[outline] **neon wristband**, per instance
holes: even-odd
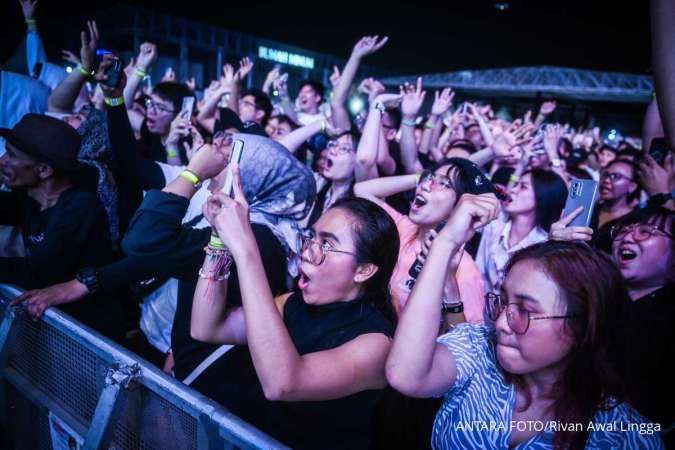
[[[167,157],[172,158],[174,158],[178,156],[178,151],[174,149],[167,149],[166,154],[167,152]]]
[[[401,122],[402,125],[410,127],[416,127],[416,123],[415,120],[407,119],[403,119]]]
[[[512,174],[509,179],[509,182],[514,183],[518,183],[519,181],[519,177],[514,174]]]
[[[95,72],[92,70],[90,71],[86,69],[80,64],[79,63],[76,67],[77,71],[81,74],[87,77],[91,77],[94,76]]]
[[[188,181],[195,187],[197,188],[201,185],[201,181],[198,176],[191,171],[186,169],[182,171],[179,175],[179,176]]]
[[[122,97],[104,97],[104,101],[106,105],[114,107],[119,106],[124,104],[124,98]]]
[[[433,122],[427,121],[425,124],[425,128],[431,130],[433,130],[435,128],[435,124]]]
[[[215,234],[211,234],[211,237],[209,243],[209,247],[220,248],[225,248],[225,246],[221,239]]]
[[[138,76],[144,80],[147,79],[148,75],[147,72],[142,69],[136,68],[135,67],[134,73]]]

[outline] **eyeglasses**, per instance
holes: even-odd
[[[420,175],[418,185],[425,183],[430,182],[432,186],[437,185],[446,190],[454,190],[454,186],[451,180],[447,177],[442,175],[438,175],[429,170],[424,170]]]
[[[615,172],[603,171],[600,176],[601,180],[608,179],[613,183],[622,179],[624,179],[632,182],[634,180],[622,174]]]
[[[530,312],[522,308],[520,304],[516,303],[508,303],[506,298],[494,293],[487,293],[485,297],[486,301],[488,317],[493,321],[496,321],[503,311],[506,310],[506,316],[508,327],[517,334],[525,334],[529,328],[530,321],[534,320],[557,319],[564,319],[577,317],[574,315],[564,315],[548,316],[532,317]]]
[[[342,155],[355,151],[352,145],[346,144],[340,144],[336,141],[329,141],[326,148],[330,153]]]
[[[330,243],[324,240],[321,244],[314,239],[314,233],[310,230],[306,230],[301,236],[301,248],[300,255],[302,259],[316,266],[321,265],[324,261],[328,252],[341,253],[356,256],[354,253],[335,249],[332,248]]]
[[[167,108],[166,106],[157,103],[150,99],[146,99],[145,102],[145,106],[147,110],[154,109],[161,112],[169,113],[173,113],[174,109]]]
[[[254,109],[257,109],[255,103],[241,99],[240,98],[239,103],[240,107],[242,105],[248,106]]]
[[[660,233],[673,240],[673,235],[665,231],[654,225],[634,223],[626,226],[614,225],[610,230],[610,236],[612,240],[623,240],[629,233],[637,243],[648,239],[654,235]]]

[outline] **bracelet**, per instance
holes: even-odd
[[[166,153],[168,158],[176,158],[178,155],[178,151],[174,149],[167,149]]]
[[[75,67],[78,71],[78,72],[87,77],[92,77],[95,75],[95,71],[93,70],[88,70],[83,67],[81,63],[77,63],[79,64]]]
[[[401,124],[405,126],[412,127],[414,128],[417,125],[415,120],[411,119],[402,119]]]
[[[375,102],[372,108],[378,111],[382,115],[384,114],[386,109],[383,103],[379,102]]]
[[[202,187],[201,186],[201,181],[199,177],[194,173],[192,171],[185,169],[179,175],[179,176],[188,181],[196,188]]]
[[[425,124],[425,128],[431,130],[433,130],[435,128],[435,124],[433,122],[429,121],[428,120]]]
[[[146,71],[144,70],[139,68],[135,68],[134,70],[134,74],[135,74],[144,80],[147,79],[148,75]]]
[[[227,251],[227,249],[225,245],[222,241],[218,236],[217,234],[213,233],[212,232],[208,246],[211,250]]]
[[[517,175],[513,174],[512,173],[509,179],[509,182],[512,183],[518,183],[519,181],[519,177]]]
[[[228,270],[220,275],[216,277],[211,277],[204,273],[203,268],[199,268],[198,274],[199,278],[203,279],[207,279],[213,281],[222,281],[227,280],[230,276],[230,271]]]
[[[104,101],[106,105],[114,107],[119,106],[124,104],[124,98],[122,97],[104,97]]]
[[[464,311],[463,304],[461,301],[457,301],[453,302],[444,301],[443,303],[442,301],[442,313],[458,314],[463,312]]]

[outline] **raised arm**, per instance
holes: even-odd
[[[499,201],[491,194],[477,195],[464,194],[460,199],[457,206],[450,219],[434,240],[422,270],[400,317],[391,351],[387,360],[386,370],[387,378],[392,387],[407,395],[415,397],[427,397],[444,393],[454,385],[457,375],[457,367],[451,352],[436,342],[441,315],[440,303],[450,264],[454,256],[478,229],[496,218],[499,212]]]
[[[247,270],[238,273],[244,314],[247,344],[250,351],[254,366],[266,398],[276,401],[316,401],[340,398],[368,389],[383,388],[386,384],[383,368],[390,343],[386,336],[374,333],[363,335],[334,349],[300,355],[294,345],[271,292],[263,267],[259,251],[253,238],[248,215],[248,208],[237,172],[234,184],[234,199],[221,195],[221,212],[217,215],[214,226],[233,256],[235,263],[245,263]]]
[[[361,62],[362,58],[377,51],[385,45],[389,38],[385,37],[378,41],[378,36],[366,36],[359,40],[355,46],[342,72],[338,82],[333,92],[333,97],[331,101],[331,106],[335,115],[334,122],[334,127],[346,130],[350,128],[349,116],[346,110],[346,103],[350,88],[353,82]]]
[[[384,112],[387,107],[396,106],[400,100],[400,95],[392,94],[380,94],[370,107],[367,119],[357,148],[356,157],[356,180],[360,181],[378,176],[377,165],[378,150],[381,127],[381,119]]]
[[[668,0],[651,0],[652,55],[656,93],[662,122],[670,148],[675,148],[675,48],[672,44],[675,40],[675,2]]]
[[[648,151],[654,138],[663,137],[665,133],[664,132],[663,126],[659,112],[659,106],[656,98],[653,98],[646,109],[643,124],[643,131],[642,135],[643,145],[643,150]]]
[[[541,126],[548,116],[550,116],[556,108],[557,104],[555,101],[547,101],[542,103],[539,110],[537,117],[535,118],[534,125],[536,129]]]
[[[445,88],[441,92],[437,91],[434,94],[434,101],[428,121],[425,125],[420,144],[419,153],[428,153],[431,147],[435,146],[439,139],[443,127],[442,116],[450,109],[455,93],[449,88]]]
[[[415,129],[415,120],[424,100],[427,91],[422,91],[422,81],[421,76],[414,87],[407,83],[401,87],[402,100],[401,107],[402,116],[400,148],[401,148],[401,159],[406,173],[416,173],[422,171],[422,166],[418,158],[418,148],[415,139],[414,131]]]
[[[355,196],[370,200],[381,206],[386,203],[385,200],[389,196],[415,188],[417,183],[417,175],[413,174],[407,175],[377,178],[359,182],[355,184],[353,189]]]
[[[38,32],[36,19],[35,18],[35,12],[37,1],[27,0],[19,0],[26,25],[27,25],[26,46],[26,57],[28,74],[33,74],[36,63],[42,63],[47,61],[46,52],[45,52],[43,43]]]
[[[83,30],[81,33],[81,48],[80,52],[81,64],[68,75],[52,92],[48,100],[48,110],[51,111],[65,113],[71,113],[73,108],[74,103],[87,79],[94,74],[96,51],[99,35],[98,29],[95,21],[88,21],[87,24],[89,30],[89,34]]]
[[[305,142],[317,133],[323,132],[328,130],[328,124],[326,120],[323,119],[301,127],[281,137],[278,142],[288,149],[289,151],[293,153]]]
[[[132,128],[135,132],[139,132],[141,128],[144,118],[140,113],[132,109],[133,104],[136,92],[140,84],[145,78],[158,57],[157,48],[155,44],[149,42],[145,42],[140,45],[138,57],[136,59],[136,67],[131,71],[124,90],[123,95]]]

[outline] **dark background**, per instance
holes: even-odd
[[[507,11],[496,10],[494,1],[474,1],[433,3],[411,2],[402,3],[340,2],[332,0],[305,5],[292,2],[244,0],[211,2],[194,0],[180,2],[127,0],[118,2],[188,18],[346,58],[356,40],[364,34],[389,35],[391,40],[382,51],[368,60],[370,64],[401,73],[427,73],[466,69],[539,65],[550,65],[627,72],[642,74],[649,73],[650,49],[648,0],[636,0],[629,2],[567,1],[511,1]],[[78,36],[79,30],[64,26],[65,18],[82,17],[113,6],[115,2],[96,0],[86,2],[40,0],[37,12],[38,24],[50,57],[57,59],[61,43]],[[0,14],[5,32],[1,42],[0,60],[4,61],[16,48],[25,31],[18,0],[2,0]]]

